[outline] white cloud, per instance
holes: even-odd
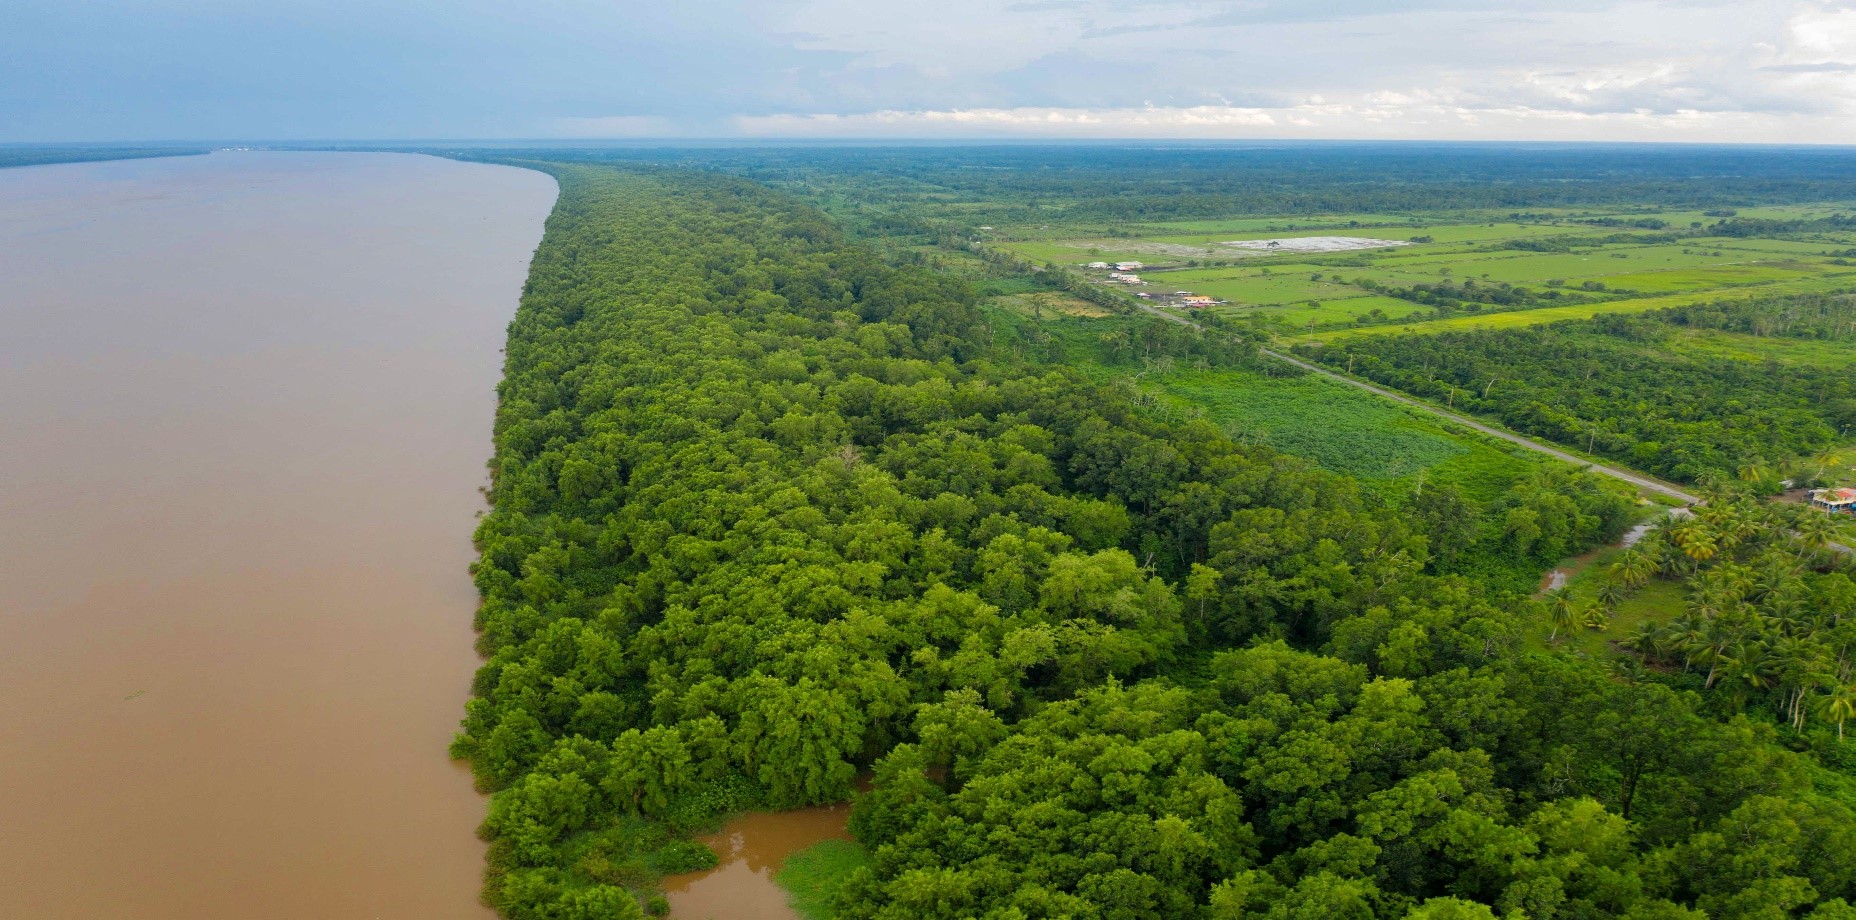
[[[1831,60],[1849,60],[1856,55],[1856,10],[1831,8],[1807,8],[1793,15],[1787,23],[1787,30],[1792,43],[1791,53],[1797,56]]]
[[[838,0],[793,0],[774,21],[792,30],[797,48],[837,55],[842,91],[737,117],[732,124],[746,134],[826,136],[1005,135],[1155,137],[1452,137],[1856,142],[1856,9],[1846,0],[1523,0],[1494,5],[1464,0],[1339,0],[1317,5],[1285,0],[953,0],[931,5]]]
[[[1784,142],[1822,142],[1839,138],[1825,135],[1831,125],[1816,117],[1748,112],[1720,112],[1691,109],[1589,112],[1576,109],[1509,105],[1467,105],[1406,93],[1371,93],[1351,102],[1330,101],[1273,108],[1248,108],[1215,106],[1127,108],[1039,108],[882,111],[858,114],[785,114],[737,117],[735,127],[742,135],[767,137],[874,138],[987,137],[1240,139],[1251,138],[1594,140]],[[1839,122],[1840,138],[1856,140]]]

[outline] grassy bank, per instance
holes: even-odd
[[[871,864],[871,859],[864,847],[852,841],[827,840],[792,855],[775,875],[775,881],[790,893],[790,906],[807,920],[834,920],[838,916],[839,894],[845,883],[856,870]]]

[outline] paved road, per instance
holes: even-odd
[[[1306,370],[1415,408],[1494,437],[1628,483],[1642,490],[1659,493],[1691,505],[1699,502],[1698,498],[1673,486],[1631,471],[1594,462],[1523,436],[1495,428],[1466,416],[1445,410],[1404,395],[1321,367],[1271,349],[1261,348],[1262,354]],[[1136,304],[1145,312],[1176,323],[1194,328],[1201,328],[1196,323],[1148,304]]]

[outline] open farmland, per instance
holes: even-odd
[[[1627,315],[1712,301],[1729,301],[1781,295],[1839,292],[1856,289],[1856,271],[1842,269],[1809,277],[1760,285],[1729,289],[1706,289],[1678,294],[1506,312],[1476,313],[1429,321],[1339,328],[1296,337],[1293,341],[1338,341],[1364,336],[1392,334],[1424,334],[1482,329],[1510,329],[1611,314]]]
[[[1802,295],[1735,302],[1713,302],[1634,316],[1615,315],[1507,330],[1477,329],[1429,335],[1357,337],[1326,345],[1302,345],[1297,353],[1380,383],[1499,421],[1515,429],[1685,483],[1723,476],[1777,483],[1781,478],[1814,479],[1808,459],[1845,441],[1856,422],[1856,388],[1848,371],[1856,354],[1856,309],[1845,296]]]
[[[1477,500],[1491,500],[1541,465],[1540,461],[1462,430],[1452,430],[1434,416],[1402,407],[1316,375],[1275,379],[1244,370],[1177,371],[1155,379],[1169,397],[1199,408],[1236,437],[1270,445],[1278,450],[1312,459],[1323,466],[1385,486],[1410,487],[1421,475],[1432,484],[1448,483]]]
[[[1856,287],[1856,230],[1840,202],[1718,211],[1554,211],[1520,214],[1270,216],[1150,223],[1112,228],[1066,228],[1060,225],[1001,229],[986,244],[1040,264],[1055,264],[1107,282],[1106,271],[1090,271],[1089,263],[1141,261],[1140,283],[1121,287],[1128,294],[1170,295],[1183,290],[1222,301],[1213,308],[1285,336],[1332,338],[1388,332],[1514,327],[1612,313],[1630,313],[1750,293],[1821,293]],[[1387,247],[1324,252],[1296,247],[1293,241],[1338,238],[1385,240]],[[1287,248],[1239,248],[1272,240],[1290,241]]]

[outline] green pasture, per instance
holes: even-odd
[[[1451,430],[1435,417],[1313,374],[1292,378],[1274,378],[1243,370],[1179,371],[1150,378],[1175,402],[1197,407],[1239,439],[1262,443],[1284,452],[1311,459],[1319,465],[1384,486],[1401,488],[1423,474],[1429,483],[1451,483],[1476,500],[1492,500],[1536,468],[1537,460],[1511,453],[1469,432]]]
[[[1330,215],[1271,216],[1214,220],[1194,220],[1144,223],[1131,228],[1134,232],[1154,236],[1217,235],[1322,230],[1341,230],[1413,225],[1417,220],[1413,215],[1379,214],[1334,214]]]
[[[837,916],[842,889],[855,871],[872,865],[872,859],[866,850],[856,842],[845,840],[828,840],[790,855],[774,876],[775,882],[788,891],[790,907],[806,920],[832,920]]]
[[[1368,295],[1332,300],[1322,300],[1312,307],[1305,303],[1292,303],[1269,307],[1223,307],[1219,309],[1242,315],[1265,315],[1293,327],[1324,326],[1353,322],[1359,317],[1368,315],[1375,309],[1392,320],[1430,311],[1431,307],[1391,297]]]
[[[1742,297],[1809,293],[1830,293],[1856,286],[1856,273],[1846,271],[1724,290],[1717,289],[1576,305],[1460,315],[1429,322],[1362,327],[1294,337],[1291,342],[1330,341],[1362,335],[1421,334],[1472,329],[1515,328],[1614,313],[1635,313],[1716,300],[1729,300]]]
[[[1815,458],[1814,463],[1823,468],[1826,478],[1837,486],[1856,486],[1856,443],[1837,447]]]
[[[1452,277],[1513,283],[1540,282],[1553,279],[1607,281],[1612,276],[1687,269],[1734,269],[1767,261],[1789,265],[1793,260],[1782,254],[1763,256],[1743,251],[1714,256],[1709,248],[1678,244],[1645,246],[1612,245],[1590,252],[1564,253],[1532,253],[1512,250],[1464,255],[1443,255],[1385,261],[1388,268],[1395,265],[1399,271],[1424,273],[1450,269]]]
[[[1779,205],[1736,208],[1734,217],[1771,220],[1806,220],[1826,217],[1839,213],[1848,213],[1854,208],[1849,203],[1832,203]],[[1697,222],[1710,225],[1724,219],[1718,216],[1709,215],[1700,210],[1609,210],[1580,215],[1588,217],[1611,217],[1627,219],[1658,218],[1668,223],[1671,229],[1684,229]]]
[[[1203,258],[1203,255],[1176,255],[1139,248],[1139,241],[1121,240],[1066,240],[1062,241],[1021,241],[996,244],[1002,248],[1039,263],[1050,262],[1067,265],[1073,265],[1096,261],[1139,261],[1148,263],[1180,262],[1190,258]]]
[[[1737,251],[1761,253],[1784,253],[1796,255],[1825,255],[1856,248],[1856,241],[1839,240],[1817,241],[1800,241],[1794,240],[1712,238],[1695,239],[1690,245],[1712,248],[1721,251]]]
[[[1287,275],[1306,277],[1315,273],[1328,274],[1334,270],[1330,267],[1312,263],[1272,262],[1266,265],[1243,265],[1177,269],[1145,275],[1148,279],[1160,284],[1168,284],[1175,280],[1195,283]],[[1180,289],[1190,286],[1182,282]]]
[[[1785,364],[1835,368],[1856,367],[1856,348],[1847,343],[1778,337],[1756,336],[1717,330],[1680,330],[1676,337],[1663,347],[1680,354],[1691,354],[1758,362],[1773,361]]]
[[[1741,264],[1728,266],[1688,268],[1606,275],[1574,280],[1599,280],[1609,287],[1649,293],[1668,293],[1705,290],[1794,279],[1816,274],[1817,265],[1792,261]]]
[[[1338,284],[1328,280],[1312,281],[1309,275],[1303,273],[1240,276],[1217,280],[1182,279],[1170,272],[1147,278],[1167,291],[1188,290],[1241,304],[1256,305],[1274,305],[1361,296],[1368,292],[1348,284]]]
[[[1617,652],[1611,643],[1624,641],[1647,622],[1665,623],[1681,614],[1687,602],[1681,582],[1658,578],[1629,593],[1618,605],[1602,630],[1580,629],[1562,632],[1550,646],[1595,657],[1611,656]],[[1586,604],[1595,602],[1599,587],[1608,579],[1607,568],[1623,551],[1609,548],[1587,563],[1569,582],[1568,590],[1577,603]],[[1547,647],[1551,626],[1543,619],[1531,641],[1537,647]]]

